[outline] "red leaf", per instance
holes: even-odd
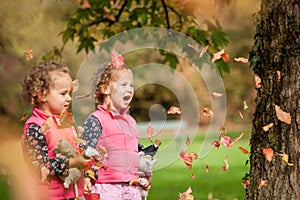
[[[208,174],[209,171],[209,167],[210,166],[206,165],[205,169]]]
[[[193,160],[198,159],[198,155],[195,153],[194,152],[188,153],[187,152],[183,150],[180,154],[180,158],[182,159],[189,169],[192,169],[192,164]]]
[[[229,54],[227,53],[223,53],[222,55],[221,53],[221,58],[222,58],[224,62],[229,62],[230,58]]]
[[[218,141],[213,141],[212,144],[214,146],[217,148],[221,147],[220,146],[220,142]]]
[[[273,158],[274,154],[274,152],[272,148],[263,148],[262,150],[264,154],[267,161],[271,162]]]
[[[94,193],[92,193],[88,194],[84,193],[85,200],[100,200],[100,194]]]
[[[222,144],[226,147],[230,147],[231,145],[231,138],[228,136],[221,135],[221,139],[220,140]]]

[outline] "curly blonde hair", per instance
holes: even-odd
[[[24,104],[31,104],[34,106],[38,106],[40,102],[39,97],[39,95],[47,95],[52,85],[52,82],[50,72],[56,71],[60,72],[69,73],[69,71],[68,67],[62,64],[57,63],[54,61],[48,61],[46,62],[41,62],[38,64],[32,67],[32,68],[26,75],[24,79],[21,83],[22,89],[22,99]]]

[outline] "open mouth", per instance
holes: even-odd
[[[129,101],[131,97],[132,96],[127,95],[129,96],[124,96],[123,99],[125,102]]]

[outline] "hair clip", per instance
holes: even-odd
[[[124,57],[123,59],[122,55],[118,54],[114,49],[112,52],[112,65],[117,68],[121,68],[124,64]]]

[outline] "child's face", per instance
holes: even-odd
[[[112,109],[121,113],[128,107],[133,97],[134,93],[133,75],[131,71],[132,70],[123,69],[125,70],[117,70],[113,75],[111,80],[109,84],[110,95],[111,101],[111,107]]]
[[[49,92],[48,93],[42,100],[41,108],[40,108],[45,114],[59,115],[62,111],[67,110],[71,102],[71,98],[70,94],[72,87],[72,80],[69,74],[61,72],[53,71],[55,72],[51,72],[51,77],[52,81]]]

